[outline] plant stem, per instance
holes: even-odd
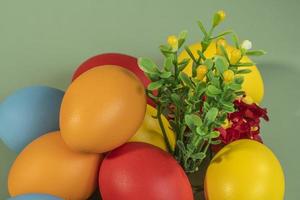
[[[159,103],[157,110],[158,110],[157,114],[157,118],[162,132],[165,140],[168,151],[172,154],[173,154],[173,149],[172,149],[167,135],[162,121],[161,114],[161,106]]]
[[[211,138],[210,138],[206,145],[206,146],[203,152],[204,153],[206,154],[211,142]],[[199,167],[201,164],[204,159],[201,159],[199,163]]]

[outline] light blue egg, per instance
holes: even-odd
[[[64,92],[58,89],[45,86],[32,86],[34,87],[29,87],[18,90],[14,93],[6,98],[0,105],[0,137],[9,148],[19,153],[25,146],[38,137],[49,132],[59,130],[59,116],[60,108]]]
[[[20,195],[6,199],[9,200],[64,200],[62,199],[51,195],[43,194],[23,194],[25,195]]]

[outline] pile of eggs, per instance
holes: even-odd
[[[122,54],[110,53],[96,56],[89,59],[80,65],[73,75],[72,81],[65,92],[58,89],[45,86],[34,86],[21,89],[6,98],[0,105],[0,139],[11,149],[19,154],[11,167],[8,177],[9,200],[81,200],[88,199],[99,190],[102,200],[193,200],[193,193],[191,185],[184,170],[168,152],[159,124],[156,118],[157,111],[153,102],[146,97],[144,88],[151,82],[138,67],[136,58]],[[250,140],[240,140],[226,146],[214,156],[207,170],[204,184],[206,199],[213,200],[238,200],[243,199],[264,200],[268,199],[277,200],[282,200],[284,193],[284,177],[280,164],[272,152],[263,144]],[[252,94],[256,103],[262,99],[263,91],[263,83],[257,68],[247,76],[246,82],[243,86],[247,94]],[[175,147],[176,137],[167,119],[162,116],[162,121],[173,151]],[[183,59],[187,55],[183,52],[179,58]],[[214,54],[214,49],[209,49],[210,56]],[[193,53],[197,45],[191,47]],[[187,75],[191,66],[186,69]]]
[[[43,86],[36,86],[20,89],[5,99],[0,105],[0,137],[9,148],[19,153],[10,170],[8,177],[8,188],[11,199],[18,200],[34,199],[55,200],[59,199],[76,200],[88,199],[99,188],[103,200],[128,199],[184,199],[188,200],[193,198],[192,190],[187,177],[183,170],[173,157],[166,152],[166,147],[157,120],[152,117],[156,115],[156,109],[152,107],[153,103],[146,97],[144,87],[148,85],[149,81],[137,65],[137,58],[121,54],[102,54],[89,59],[80,66],[74,74],[72,81],[66,92],[54,88]],[[166,129],[173,148],[175,147],[175,137],[171,129]],[[164,126],[169,127],[167,119],[163,118]]]

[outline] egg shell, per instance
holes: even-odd
[[[158,121],[159,120],[155,118],[157,115],[157,110],[153,107],[151,105],[147,105],[145,116],[142,124],[136,133],[129,141],[134,142],[143,142],[151,144],[160,148],[166,151],[168,151],[166,143]],[[176,142],[176,138],[175,134],[170,127],[170,125],[167,119],[164,115],[161,115],[162,120],[170,145],[173,151],[175,148]]]
[[[279,161],[270,149],[262,143],[253,140],[245,139],[241,139],[233,142],[227,145],[218,152],[213,158],[206,172],[205,181],[205,189],[206,199],[213,200],[272,200],[283,200],[284,198],[285,183],[283,171]]]
[[[92,194],[96,187],[97,183],[97,177],[99,166],[102,156],[98,154],[91,154],[76,152],[69,149],[63,141],[59,132],[53,132],[44,135],[35,140],[24,149],[17,157],[10,170],[8,177],[8,190],[11,196],[33,193],[51,194],[67,200],[78,200],[87,199]]]
[[[99,185],[101,194],[104,200],[115,200],[120,199],[141,200],[193,200],[193,195],[190,183],[184,171],[174,158],[169,154],[159,148],[149,144],[136,142],[132,142],[123,145],[120,147],[110,152],[104,159],[99,172]]]
[[[24,195],[19,195],[15,197],[8,198],[7,200],[64,200],[62,199],[51,195],[43,194],[26,194]]]
[[[7,146],[14,151],[19,152],[28,144],[41,135],[49,132],[59,130],[59,112],[64,92],[58,89],[45,86],[34,86],[21,89],[18,90],[4,100],[0,105],[0,137]]]
[[[142,123],[145,115],[146,105],[146,97],[143,85],[139,79],[130,71],[118,66],[108,65],[97,68],[94,68],[86,72],[79,77],[69,86],[63,99],[60,115],[60,125],[62,136],[67,145],[71,148],[79,151],[100,153],[109,151],[127,142],[136,132]]]
[[[107,65],[115,65],[126,68],[127,69],[134,73],[142,82],[145,88],[147,88],[147,87],[151,81],[148,78],[144,73],[139,67],[137,58],[129,55],[118,53],[103,53],[105,54],[100,54],[92,57],[83,62],[76,70],[73,75],[72,80],[73,81],[82,74],[91,69],[95,67],[99,67]],[[147,98],[147,103],[153,106],[155,105],[153,101],[149,98]]]

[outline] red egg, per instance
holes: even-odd
[[[115,65],[123,67],[129,70],[135,74],[142,82],[145,88],[147,87],[150,82],[150,81],[146,76],[143,71],[139,68],[137,58],[128,55],[117,53],[107,53],[103,54],[100,54],[90,58],[85,61],[78,67],[73,75],[72,80],[73,81],[74,80],[83,73],[95,67],[97,67],[105,65]],[[147,101],[149,105],[150,103],[153,107],[155,105],[152,100],[148,98]]]
[[[128,143],[114,150],[107,155],[101,166],[99,174],[99,184],[101,195],[104,200],[183,200],[193,200],[193,195],[191,186],[187,177],[184,171],[174,158],[169,154],[158,148],[152,145],[144,143],[132,142],[133,143]]]

